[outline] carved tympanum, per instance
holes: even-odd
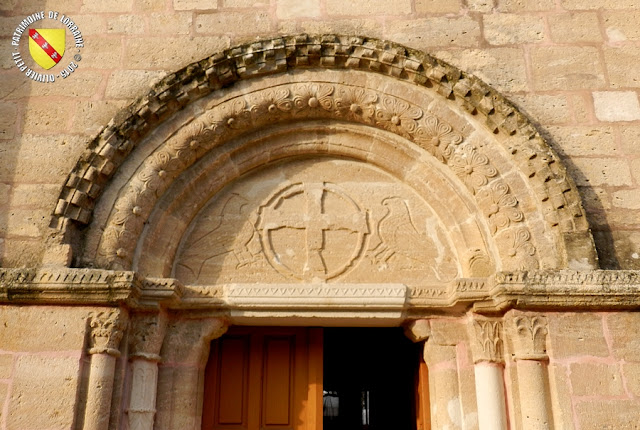
[[[277,165],[244,178],[213,199],[193,222],[191,231],[184,242],[175,267],[175,276],[188,284],[245,283],[264,282],[330,282],[334,280],[350,283],[401,282],[405,284],[443,283],[459,275],[459,263],[442,225],[429,206],[412,190],[380,170],[362,163],[330,158],[298,160]]]

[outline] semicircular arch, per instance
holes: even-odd
[[[80,237],[83,247],[80,263],[112,268],[134,269],[148,264],[136,257],[158,248],[157,234],[146,234],[173,218],[173,243],[177,244],[198,212],[191,209],[182,219],[157,216],[170,206],[174,190],[182,187],[176,196],[189,196],[208,175],[205,161],[224,164],[227,173],[220,190],[252,170],[239,168],[230,149],[235,146],[246,156],[261,147],[263,151],[248,157],[259,164],[270,164],[271,149],[255,143],[284,124],[291,136],[313,122],[336,128],[342,123],[354,135],[368,135],[370,140],[395,144],[352,147],[347,144],[302,142],[299,147],[285,145],[281,157],[330,154],[374,164],[403,182],[434,181],[470,212],[477,227],[473,233],[459,233],[485,246],[469,247],[487,253],[494,269],[565,268],[573,261],[593,261],[593,244],[576,187],[562,164],[528,119],[503,97],[476,78],[430,56],[392,43],[368,38],[329,35],[321,36],[298,35],[250,43],[209,57],[165,78],[148,94],[114,119],[94,141],[69,177],[54,213],[58,226]],[[178,245],[174,246],[169,258],[147,274],[166,277]],[[468,224],[453,217],[451,227],[461,230]],[[405,172],[392,157],[405,157],[413,167],[404,162]],[[432,204],[443,220],[444,203]],[[189,207],[202,209],[206,202],[204,198]],[[74,227],[90,224],[82,233]]]

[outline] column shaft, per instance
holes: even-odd
[[[480,362],[475,365],[476,394],[478,409],[479,430],[506,430],[507,426],[505,403],[503,368],[501,365],[487,362]]]

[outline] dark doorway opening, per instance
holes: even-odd
[[[420,346],[412,343],[403,333],[401,328],[325,328],[324,335],[323,420],[324,430],[415,430],[420,426],[417,419],[419,412],[418,386],[420,379]]]

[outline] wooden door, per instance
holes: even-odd
[[[213,342],[206,371],[202,430],[322,430],[322,329],[304,328],[233,327],[221,338]]]

